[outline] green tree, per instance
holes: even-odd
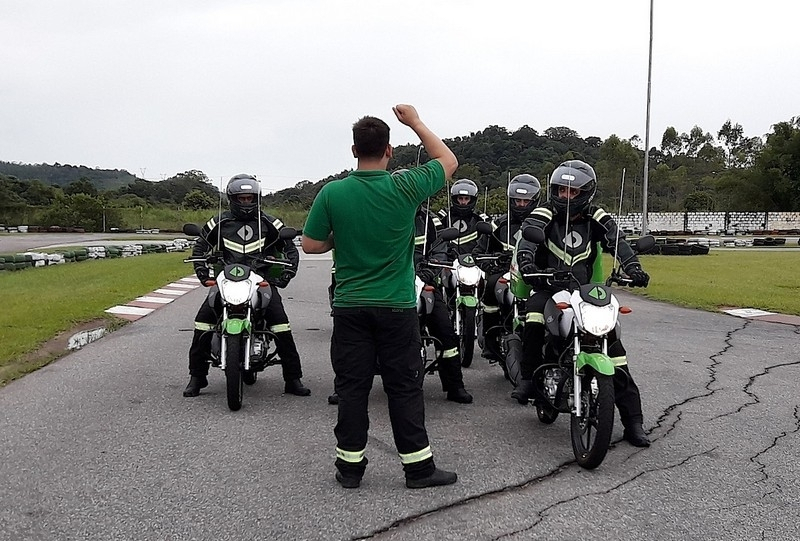
[[[213,209],[217,203],[215,200],[200,190],[194,189],[185,196],[182,205],[188,209],[193,210]]]
[[[684,200],[684,208],[687,212],[691,212],[714,211],[714,201],[713,197],[710,193],[703,191],[694,191],[687,195]]]
[[[76,180],[70,183],[64,188],[64,192],[66,195],[85,194],[89,196],[94,197],[98,195],[97,189],[88,177],[83,176]]]
[[[774,211],[800,211],[800,117],[794,117],[790,121],[777,123],[773,127],[773,132],[768,135],[764,148],[756,161],[756,177],[762,190],[769,195],[769,207],[765,210]]]

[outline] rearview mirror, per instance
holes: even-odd
[[[192,223],[184,224],[182,230],[185,235],[189,236],[198,237],[201,235],[201,231],[200,227],[196,224]]]
[[[476,230],[479,234],[484,235],[488,235],[493,232],[492,225],[487,222],[481,221],[476,224]]]
[[[298,234],[298,232],[295,228],[289,227],[283,227],[279,232],[279,238],[282,240],[287,240],[295,238]]]
[[[539,244],[543,243],[545,239],[544,231],[539,227],[529,225],[529,226],[522,228],[522,235],[524,239],[534,243]]]
[[[638,253],[646,253],[653,249],[656,244],[655,238],[651,235],[645,235],[631,242],[633,249]]]

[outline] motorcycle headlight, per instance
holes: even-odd
[[[218,283],[220,292],[224,301],[232,305],[241,305],[246,303],[250,300],[253,284],[252,280],[233,281],[223,278]]]
[[[469,286],[477,286],[483,275],[483,271],[479,267],[475,266],[476,267],[459,267],[457,270],[459,282]]]
[[[587,332],[595,336],[602,336],[609,333],[615,328],[617,317],[617,307],[612,304],[600,307],[586,303],[580,303],[579,308],[582,327]]]

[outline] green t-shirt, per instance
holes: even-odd
[[[439,161],[433,159],[422,166],[393,176],[383,170],[355,170],[346,178],[328,183],[317,194],[303,229],[303,234],[312,239],[324,242],[333,231],[336,254],[336,283],[333,305],[339,307],[375,306],[398,308],[412,308],[416,306],[413,258],[415,225],[414,218],[417,208],[427,198],[444,187],[445,173]]]

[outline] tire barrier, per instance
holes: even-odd
[[[28,268],[39,267],[97,259],[131,257],[152,253],[183,252],[191,248],[195,244],[193,240],[179,238],[162,243],[151,243],[120,245],[100,245],[70,248],[51,253],[29,252],[0,254],[0,271],[14,271]]]

